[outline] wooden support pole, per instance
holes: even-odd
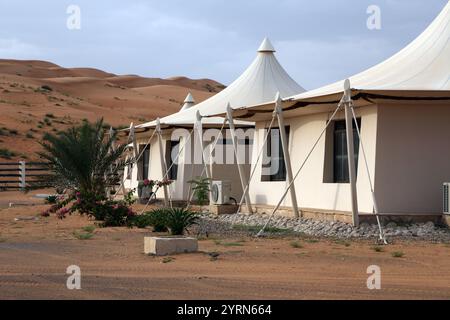
[[[135,127],[133,123],[131,123],[130,128],[130,139],[132,140],[134,156],[135,156],[135,160],[137,160],[139,156],[139,152],[136,139],[135,131]]]
[[[206,162],[204,151],[203,131],[202,124],[202,118],[198,110],[196,114],[197,119],[196,124],[197,132],[199,139],[200,148],[201,148],[202,161],[204,165],[207,178],[208,178],[209,183],[210,203],[212,200],[211,194],[212,192],[212,175],[210,169],[210,168]]]
[[[109,132],[109,136],[112,141],[111,146],[111,150],[114,152],[116,149],[115,138],[113,141],[114,133],[114,129],[111,125]]]
[[[156,127],[158,139],[160,154],[160,158],[162,174],[162,179],[165,180],[167,173],[167,167],[163,145],[162,138],[162,132],[159,117],[157,120],[157,125]],[[164,195],[164,204],[166,207],[169,206],[169,199],[168,188],[166,184],[165,183],[163,187]]]
[[[227,119],[229,123],[230,130],[233,144],[234,151],[241,183],[248,212],[248,213],[252,213],[252,208],[249,193],[249,188],[247,187],[248,181],[244,169],[243,164],[240,162],[238,148],[238,143],[237,138],[235,132],[235,127],[230,104],[228,102],[227,111]]]
[[[293,181],[293,176],[290,156],[289,151],[289,143],[287,138],[283,114],[282,105],[282,101],[279,93],[277,93],[276,99],[276,103],[275,112],[277,116],[278,120],[280,135],[281,139],[284,158],[286,169],[287,177],[289,185],[291,185],[290,192],[291,199],[292,205],[294,212],[296,218],[300,217],[297,201],[295,185]]]
[[[357,183],[356,169],[354,153],[353,121],[351,106],[351,89],[350,82],[347,78],[344,85],[344,101],[345,108],[346,130],[347,146],[348,162],[351,193],[352,220],[354,226],[359,226],[359,215],[357,194],[357,190],[356,181]]]

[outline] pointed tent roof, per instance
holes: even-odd
[[[245,106],[255,105],[272,100],[278,91],[283,98],[305,91],[302,87],[293,80],[283,68],[275,56],[275,50],[269,39],[265,38],[258,50],[257,56],[244,73],[228,87],[222,91],[201,103],[190,108],[161,119],[161,124],[173,125],[190,124],[194,124],[196,120],[196,114],[198,110],[202,116],[206,116],[225,113],[229,102],[233,108]],[[204,124],[218,123],[223,124],[223,118],[204,118]],[[138,127],[150,127],[155,124],[149,123]]]
[[[450,90],[450,2],[447,3],[441,12],[424,32],[406,47],[390,58],[371,68],[349,78],[352,88],[363,90],[415,90],[420,91],[431,90]],[[304,93],[300,93],[290,99],[295,100],[342,92],[344,85],[344,80]]]
[[[184,103],[180,111],[183,111],[195,105],[195,101],[191,93],[192,92],[189,92],[184,101]]]
[[[372,100],[381,99],[413,99],[446,100],[450,99],[450,2],[447,2],[442,11],[424,32],[406,47],[390,58],[371,68],[349,78],[354,98],[357,99],[366,97]],[[291,109],[292,115],[311,112],[309,110],[294,108],[294,104],[301,108],[312,104],[318,110],[328,110],[325,105],[332,106],[342,97],[345,79],[317,89],[306,92],[300,92],[296,95],[283,99],[283,107]],[[267,119],[273,109],[275,94],[265,102],[255,105],[249,104],[235,109],[241,110],[235,114],[236,118],[244,118],[249,121],[259,121]],[[225,112],[219,112],[211,115],[221,115]],[[322,104],[325,108],[317,108]]]

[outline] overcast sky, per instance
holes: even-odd
[[[267,35],[276,47],[278,59],[295,80],[305,88],[310,89],[344,78],[382,61],[401,49],[421,33],[438,14],[449,0],[234,0],[74,0],[70,1],[60,0],[0,0],[0,58],[31,59],[47,60],[66,67],[93,67],[119,74],[136,74],[153,77],[187,76],[193,78],[212,78],[227,85],[240,75],[251,62],[262,39]],[[368,30],[366,22],[369,16],[366,12],[369,5],[377,5],[381,10],[381,30]],[[69,16],[66,12],[69,5],[78,5],[81,10],[81,30],[69,30],[66,25]]]

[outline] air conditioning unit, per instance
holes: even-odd
[[[444,183],[443,186],[443,210],[444,214],[450,215],[450,183]]]
[[[212,184],[212,188],[211,192],[212,198],[212,204],[219,205],[223,205],[228,204],[230,203],[231,189],[231,182],[229,181],[213,181]]]

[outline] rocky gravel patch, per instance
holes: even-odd
[[[281,234],[301,234],[309,236],[320,237],[348,239],[379,239],[379,230],[378,225],[370,225],[364,222],[357,228],[342,222],[332,221],[321,221],[308,219],[281,217],[277,216],[272,218],[266,235]],[[249,215],[239,214],[219,216],[205,213],[202,217],[201,221],[198,227],[198,233],[203,234],[218,234],[226,236],[230,236],[256,234],[262,226],[266,223],[269,216],[257,214]],[[383,226],[383,230],[387,239],[397,238],[406,239],[418,239],[436,242],[450,242],[450,229],[445,227],[437,226],[432,222],[411,224],[407,225],[397,225],[394,221]]]

